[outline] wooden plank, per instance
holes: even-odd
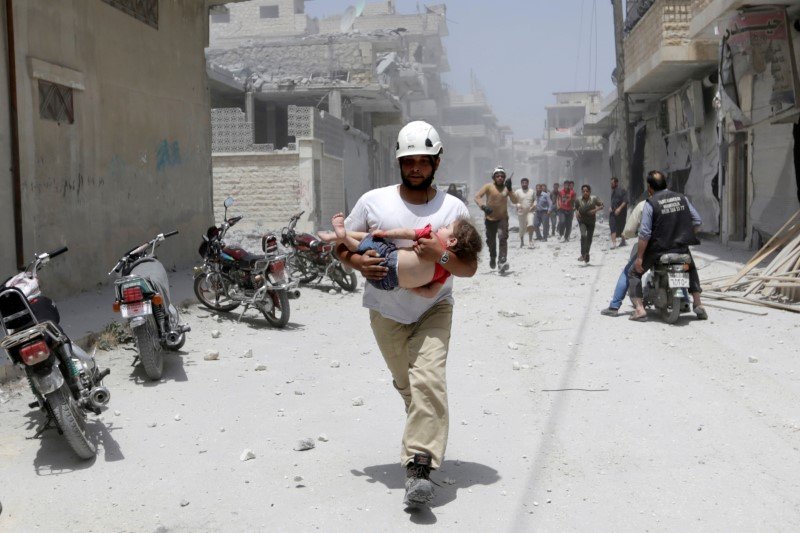
[[[703,297],[718,300],[722,300],[740,303],[783,310],[798,313],[800,313],[800,306],[793,306],[770,301],[750,299],[739,296],[735,296],[709,291],[703,292]]]
[[[793,232],[800,231],[800,227],[796,227],[790,228],[795,231],[788,231],[784,234],[788,227],[793,225],[795,221],[800,215],[800,211],[798,211],[788,219],[786,222],[747,263],[736,275],[730,282],[735,283],[741,279],[774,251],[787,242],[792,239]]]

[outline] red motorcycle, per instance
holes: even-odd
[[[290,250],[288,257],[288,265],[291,277],[304,284],[317,280],[320,281],[327,276],[346,291],[353,292],[357,287],[357,278],[355,272],[340,261],[334,252],[334,245],[323,241],[308,233],[297,233],[294,228],[304,211],[291,217],[289,225],[283,228],[281,234],[281,244]]]
[[[227,210],[233,203],[233,197],[224,201],[225,213],[222,225],[209,227],[198,252],[204,260],[202,267],[195,267],[194,292],[202,304],[211,309],[219,311],[230,311],[244,304],[240,318],[252,306],[259,310],[272,326],[282,328],[288,323],[290,314],[289,298],[298,298],[297,282],[288,279],[286,272],[286,255],[278,253],[277,237],[271,233],[262,238],[263,255],[250,253],[237,245],[227,245],[224,241],[225,233],[244,217],[227,218]]]

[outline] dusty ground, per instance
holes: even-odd
[[[113,392],[109,409],[90,426],[102,449],[94,462],[78,462],[55,431],[29,441],[42,417],[26,407],[30,395],[22,386],[0,394],[0,470],[3,531],[149,531],[402,531],[410,529],[525,531],[799,530],[800,526],[798,451],[800,444],[800,391],[796,348],[800,342],[797,314],[768,310],[766,317],[710,307],[711,320],[699,323],[686,314],[675,327],[600,316],[629,250],[607,250],[607,231],[599,228],[590,267],[578,265],[578,242],[540,244],[534,249],[518,249],[517,235],[512,233],[509,276],[489,272],[485,260],[475,278],[456,281],[457,306],[448,371],[451,413],[450,439],[445,466],[433,476],[440,485],[432,509],[408,514],[402,507],[404,472],[397,464],[404,412],[370,333],[360,294],[329,294],[330,286],[304,289],[300,300],[292,301],[292,321],[285,330],[270,329],[259,315],[215,315],[193,304],[186,316],[193,329],[182,352],[168,357],[164,382],[146,383],[141,370],[130,366],[134,353],[126,348],[96,354],[101,365],[112,368],[107,384]],[[705,243],[697,255],[703,278],[731,272],[748,254]],[[87,295],[63,308],[107,309],[109,294]],[[313,438],[317,448],[301,452],[292,450],[302,438]],[[204,361],[208,348],[220,351],[219,361]],[[243,450],[252,449],[256,459],[240,461]],[[187,272],[174,280],[185,292]],[[722,304],[760,314],[760,308]]]

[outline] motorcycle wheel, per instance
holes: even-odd
[[[227,295],[228,281],[222,276],[220,276],[222,280],[222,286],[219,290],[213,287],[209,287],[207,281],[206,276],[198,276],[194,282],[194,292],[200,302],[205,306],[213,310],[225,312],[233,310],[239,306],[239,302],[232,301]],[[221,303],[223,300],[230,303]]]
[[[95,444],[90,441],[86,433],[86,416],[73,397],[68,387],[65,383],[61,388],[45,396],[45,400],[58,425],[72,450],[82,459],[91,459],[96,456],[97,449]]]
[[[344,290],[350,292],[354,292],[357,287],[357,278],[355,272],[346,272],[339,264],[335,269],[333,277],[334,281]]]
[[[317,277],[316,267],[304,258],[295,254],[289,258],[287,263],[290,273],[290,277],[297,280],[303,284],[309,283],[315,280]]]
[[[267,311],[265,307],[261,309],[265,318],[272,327],[283,328],[288,323],[290,315],[290,308],[288,296],[285,290],[280,291],[273,291],[269,293],[273,304],[271,309]]]
[[[668,306],[660,309],[661,316],[664,321],[668,324],[674,324],[678,319],[680,315],[681,311],[681,303],[679,299],[675,299],[673,298]]]
[[[148,378],[153,381],[161,379],[163,372],[163,355],[160,343],[157,339],[157,330],[155,322],[152,317],[148,317],[146,324],[133,329],[140,360]]]

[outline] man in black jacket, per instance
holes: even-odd
[[[695,233],[703,222],[696,210],[684,195],[668,190],[665,175],[658,171],[650,171],[647,176],[649,198],[644,206],[639,233],[638,255],[634,264],[629,273],[629,294],[635,310],[630,320],[642,320],[647,316],[643,304],[643,293],[641,283],[642,275],[653,266],[662,255],[669,253],[679,253],[690,254],[689,246],[700,244]],[[693,298],[693,307],[698,319],[704,320],[708,318],[700,297],[701,292],[699,274],[692,260],[689,272],[690,282],[689,291]]]

